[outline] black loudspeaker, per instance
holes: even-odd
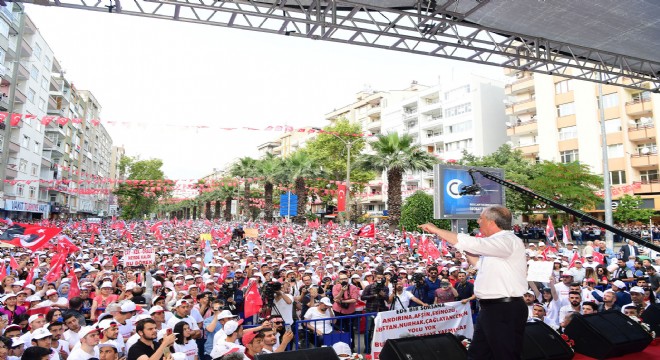
[[[288,351],[280,353],[275,353],[259,355],[255,355],[255,360],[339,360],[339,358],[332,347],[319,347],[321,348],[308,349],[293,351]]]
[[[599,359],[609,358],[642,351],[651,343],[652,337],[635,321],[618,311],[605,311],[607,312],[585,315],[575,314],[564,332],[567,336],[575,342],[574,348],[576,352],[587,356]]]
[[[525,328],[522,360],[569,360],[573,358],[574,352],[555,330],[543,322],[529,322]]]
[[[656,335],[660,335],[660,304],[652,304],[644,310],[641,317],[644,323],[649,324],[651,331],[655,331]]]
[[[454,334],[446,333],[447,334],[430,335],[418,337],[411,337],[387,340],[379,356],[379,360],[411,360],[467,360],[467,350],[456,337]]]

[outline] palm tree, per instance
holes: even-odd
[[[402,201],[401,188],[402,178],[405,171],[424,171],[432,169],[437,160],[433,155],[424,151],[417,146],[413,144],[413,139],[408,133],[400,136],[397,132],[386,134],[379,134],[376,139],[371,145],[373,152],[372,154],[363,154],[358,161],[359,166],[365,169],[382,172],[387,171],[388,196],[387,205],[389,214],[388,221],[390,225],[390,229],[393,230],[398,226],[401,214],[401,207]]]
[[[255,177],[257,171],[256,166],[258,161],[250,157],[243,157],[233,164],[230,169],[230,173],[232,176],[242,178],[244,181],[244,203],[241,208],[241,212],[249,215],[250,203],[250,183],[245,179]]]
[[[307,198],[307,190],[305,178],[312,178],[321,177],[323,174],[323,170],[319,167],[317,162],[313,161],[304,150],[299,150],[290,155],[284,162],[285,173],[289,183],[294,182],[295,188],[295,193],[298,197],[297,212],[297,216],[294,217],[294,221],[298,223],[304,223],[306,210]]]
[[[264,182],[264,219],[268,222],[272,222],[273,216],[273,193],[274,185],[281,179],[282,173],[282,160],[271,153],[267,153],[264,158],[258,161],[256,166],[258,175]]]

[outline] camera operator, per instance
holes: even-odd
[[[409,292],[416,298],[423,302],[427,295],[428,288],[424,274],[421,272],[414,272],[411,278],[411,285],[405,289]],[[414,302],[410,303],[408,307],[415,307],[420,305]]]
[[[218,292],[218,298],[224,300],[225,304],[225,309],[229,310],[233,315],[237,315],[241,312],[243,307],[244,297],[243,291],[237,288],[237,284],[234,282],[234,278],[230,275],[228,275]]]
[[[302,296],[300,301],[301,305],[301,319],[310,307],[315,307],[323,296],[318,292],[320,291],[319,287],[315,285],[311,285],[305,292]]]
[[[334,285],[332,290],[334,302],[332,306],[336,316],[347,316],[355,314],[356,303],[359,297],[359,289],[355,286],[349,283],[349,278],[347,274],[342,272],[339,276],[335,285]],[[352,329],[353,319],[341,319],[335,323],[337,329],[346,333],[352,334]],[[352,340],[350,344],[352,349],[353,347]]]
[[[409,308],[411,301],[420,306],[427,306],[429,305],[420,300],[416,297],[409,291],[404,288],[403,283],[403,279],[399,279],[395,286],[395,289],[389,297],[389,302],[392,304],[391,307],[392,310],[396,310],[405,309]]]
[[[325,276],[322,280],[321,284],[320,285],[321,289],[320,290],[321,295],[327,297],[332,300],[333,296],[332,291],[333,283],[332,285],[332,280],[330,276]]]
[[[274,305],[276,306],[277,310],[284,320],[286,324],[293,324],[293,296],[290,294],[291,290],[291,282],[284,282],[281,287],[281,289],[275,292],[275,296]]]
[[[426,291],[426,296],[422,299],[425,303],[430,304],[434,303],[436,295],[435,294],[437,289],[440,289],[441,281],[438,276],[438,271],[437,266],[432,266],[427,267],[427,278],[425,279]]]
[[[366,302],[365,311],[369,313],[385,311],[389,310],[386,300],[388,299],[389,290],[385,284],[385,280],[382,272],[376,272],[375,277],[375,282],[367,286],[362,293],[361,299]],[[373,337],[374,321],[374,317],[369,315],[367,327],[369,329],[367,337],[365,353],[370,353],[370,345]]]

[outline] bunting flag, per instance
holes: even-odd
[[[568,228],[568,225],[564,225],[562,228],[563,236],[563,243],[566,244],[571,240],[570,232]]]
[[[548,241],[554,244],[555,237],[555,230],[552,222],[551,217],[548,217],[547,225],[545,234]]]
[[[79,282],[77,277],[74,271],[70,271],[69,276],[71,280],[70,285],[69,293],[68,294],[68,298],[69,300],[80,295],[80,291]]]
[[[262,299],[255,281],[248,282],[248,287],[245,292],[244,311],[244,317],[248,318],[260,312],[263,305]]]
[[[40,225],[16,223],[7,229],[0,236],[0,241],[12,245],[26,248],[33,252],[38,250],[45,246],[48,242],[48,241],[61,232],[61,228],[47,227],[38,226]]]
[[[364,226],[358,230],[357,235],[359,237],[366,237],[375,238],[375,223],[371,223]]]

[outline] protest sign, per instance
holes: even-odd
[[[153,248],[147,248],[145,249],[141,249],[129,250],[125,251],[123,259],[124,259],[124,266],[126,267],[130,266],[147,265],[155,263],[155,253]]]
[[[258,236],[258,229],[254,228],[247,228],[249,229],[244,229],[245,235],[245,237],[250,238],[257,238]]]
[[[544,283],[548,282],[552,275],[553,267],[553,262],[545,261],[531,261],[529,265],[527,273],[527,281],[540,282]]]
[[[200,237],[200,241],[212,240],[213,238],[211,234],[209,233],[203,233],[199,235]]]
[[[419,336],[446,333],[451,333],[472,338],[473,332],[473,325],[470,304],[461,304],[461,302],[452,302],[444,304],[433,305],[426,307],[415,307],[407,309],[379,312],[374,321],[374,333],[372,343],[372,358],[377,360],[386,340],[399,338],[403,336]]]

